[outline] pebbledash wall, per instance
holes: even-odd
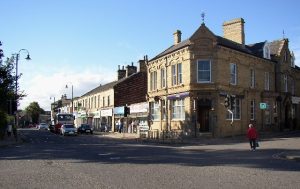
[[[286,116],[293,116],[288,113],[280,112],[278,98],[280,94],[275,87],[275,81],[278,76],[276,69],[280,63],[274,59],[274,51],[282,51],[283,47],[277,47],[271,42],[264,42],[251,45],[245,45],[244,20],[240,18],[223,23],[224,37],[217,36],[206,27],[204,22],[189,39],[181,41],[181,31],[177,30],[174,34],[174,44],[147,62],[148,76],[148,96],[150,115],[150,125],[151,129],[160,131],[167,130],[176,130],[190,136],[198,136],[205,133],[210,134],[216,137],[244,134],[250,122],[254,124],[259,130],[278,130],[283,121],[283,113]],[[234,120],[231,126],[230,115],[224,105],[224,100],[226,95],[230,95],[235,97],[235,105],[233,109],[234,115]],[[299,83],[299,68],[296,67],[286,66],[296,74],[288,76],[296,83]],[[297,103],[294,108],[294,114],[299,115],[299,106]],[[261,103],[267,103],[267,109],[261,110],[259,107]],[[292,58],[292,54],[288,49],[288,44],[286,45],[287,57]],[[298,98],[300,92],[294,87],[294,97]],[[299,121],[294,125],[299,127]],[[284,38],[282,42],[288,42]],[[272,44],[275,49],[271,49]],[[290,88],[285,94],[290,92]]]

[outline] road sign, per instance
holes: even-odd
[[[267,107],[267,103],[260,103],[260,109],[266,109]]]

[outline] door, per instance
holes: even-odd
[[[198,124],[200,125],[199,132],[209,132],[209,112],[210,108],[206,106],[202,106],[202,107],[200,106],[198,110]]]

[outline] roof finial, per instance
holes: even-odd
[[[284,28],[282,34],[283,34],[283,38],[284,40],[285,36]]]
[[[205,13],[203,11],[201,14],[202,20],[202,24],[204,24],[205,17]]]

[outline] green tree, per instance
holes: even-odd
[[[8,119],[9,108],[9,104],[11,104],[17,101],[14,101],[15,97],[13,91],[14,85],[13,68],[13,64],[11,64],[12,59],[7,59],[4,63],[2,59],[4,56],[3,51],[1,48],[2,44],[0,40],[0,100],[0,137],[1,139],[4,135]]]
[[[40,107],[38,103],[39,102],[31,102],[29,106],[27,106],[25,110],[27,114],[29,114],[31,116],[33,124],[34,123],[38,123],[39,121],[39,117],[41,113],[42,115],[45,111],[41,108]]]

